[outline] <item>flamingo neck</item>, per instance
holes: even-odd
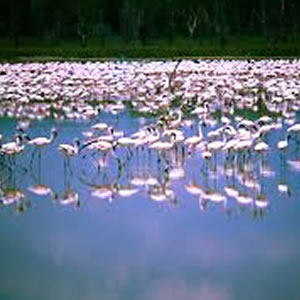
[[[202,140],[203,136],[202,127],[200,123],[198,126],[198,135]]]
[[[22,142],[22,140],[21,136],[17,136],[16,139],[16,143],[17,147],[21,146]]]
[[[52,132],[49,139],[49,143],[53,143],[52,142],[56,137],[56,133]]]
[[[74,149],[76,154],[78,153],[79,149],[79,142],[78,141],[74,141],[73,144]]]

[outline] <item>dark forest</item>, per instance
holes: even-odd
[[[241,36],[261,38],[270,45],[291,40],[300,34],[300,0],[247,0],[243,1],[235,0],[130,0],[13,0],[1,3],[0,20],[0,36],[4,39],[10,39],[16,47],[27,39],[34,41],[59,41],[65,39],[72,39],[77,41],[82,47],[86,47],[92,39],[100,45],[105,45],[115,38],[129,44],[134,43],[146,45],[155,40],[164,40],[171,46],[176,38],[180,37],[198,41],[210,38],[216,38],[222,46],[227,44],[231,37],[237,37]]]

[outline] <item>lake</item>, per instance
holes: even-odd
[[[224,122],[221,108],[211,104],[205,117],[194,114],[195,102],[191,109],[173,103],[172,112],[159,109],[153,113],[131,105],[126,98],[124,107],[118,111],[105,109],[111,102],[105,104],[91,118],[55,118],[51,116],[34,119],[24,125],[24,116],[18,118],[5,114],[0,119],[0,130],[3,145],[20,132],[25,151],[12,157],[3,153],[0,157],[0,234],[1,240],[0,299],[7,299],[190,299],[297,299],[300,292],[300,238],[299,231],[300,163],[299,132],[287,129],[300,121],[298,110],[293,116],[293,122],[280,114],[267,112],[263,106],[252,112],[245,107],[236,107],[232,115],[228,115],[230,125]],[[231,139],[229,129],[252,135],[250,148],[225,151],[224,146]],[[189,146],[175,132],[175,141],[164,132],[178,119],[178,110],[183,113],[177,128],[183,133],[185,140],[192,136],[201,137],[206,143]],[[79,153],[68,159],[57,149],[61,143],[71,144],[77,137],[81,144]],[[49,144],[37,151],[30,141],[39,136],[49,136],[54,127],[58,136]],[[124,137],[133,137],[136,132],[144,132],[138,144],[125,143]],[[291,137],[287,148],[279,150],[276,144],[287,137],[288,131]],[[148,141],[155,137],[171,145],[165,148],[153,147],[156,140]],[[268,146],[267,150],[255,151],[253,147],[263,140]],[[271,126],[255,140],[252,136],[266,125]],[[213,149],[212,141],[222,142],[222,148]],[[204,150],[210,150],[211,158],[203,157]],[[246,119],[256,125],[249,129]],[[102,124],[105,129],[100,129],[94,124]],[[213,130],[217,137],[209,138]],[[107,150],[103,141],[111,145]],[[299,92],[294,103],[299,103]],[[268,113],[271,119],[263,118]]]

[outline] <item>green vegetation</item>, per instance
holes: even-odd
[[[121,41],[117,42],[114,41],[104,46],[97,45],[95,42],[84,48],[70,40],[59,43],[32,43],[31,40],[24,40],[22,45],[16,47],[8,41],[2,41],[0,51],[0,59],[3,61],[9,60],[18,61],[24,61],[74,60],[97,59],[114,59],[118,60],[139,59],[162,59],[183,57],[196,58],[215,58],[219,57],[226,58],[239,58],[286,57],[300,57],[300,37],[287,43],[279,43],[275,46],[268,45],[262,40],[258,40],[250,37],[241,39],[231,39],[230,43],[224,47],[219,45],[217,40],[208,39],[199,44],[198,42],[187,39],[178,39],[172,46],[168,45],[166,41],[153,41],[150,45],[144,46],[138,43],[134,45],[127,45]]]

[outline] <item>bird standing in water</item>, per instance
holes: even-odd
[[[70,158],[75,156],[78,154],[79,150],[80,142],[78,138],[75,138],[73,142],[73,144],[59,144],[58,147],[58,151],[64,155],[65,159],[64,163],[64,167],[66,170],[66,167],[70,167]]]
[[[38,137],[31,139],[27,136],[26,137],[28,140],[27,144],[32,145],[36,148],[35,149],[32,155],[31,162],[32,163],[36,153],[38,150],[39,160],[41,159],[41,149],[50,144],[54,141],[57,136],[57,131],[54,127],[51,131],[50,137],[46,137],[42,136],[43,137]]]

